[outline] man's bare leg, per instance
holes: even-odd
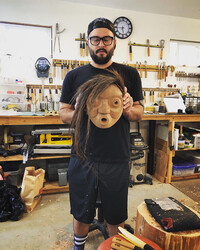
[[[112,236],[118,234],[119,231],[118,228],[120,225],[123,229],[124,228],[125,222],[122,223],[117,225],[111,225],[107,223],[107,227],[109,235],[110,236]]]
[[[78,221],[75,219],[74,220],[74,237],[75,243],[74,250],[83,250],[84,248],[85,243],[88,233],[90,224],[86,224]]]

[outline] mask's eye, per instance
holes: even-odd
[[[114,103],[116,105],[119,103],[118,100],[115,100]]]
[[[121,105],[121,101],[120,98],[113,98],[112,101],[112,106],[115,107],[119,107]]]

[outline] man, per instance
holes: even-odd
[[[90,136],[87,142],[87,151],[86,149],[87,161],[78,158],[73,147],[68,170],[70,190],[70,194],[71,212],[74,217],[74,231],[75,245],[74,249],[79,250],[84,249],[85,240],[86,240],[90,224],[93,219],[95,207],[95,202],[98,192],[100,193],[105,220],[107,221],[107,227],[110,236],[117,234],[119,225],[123,227],[127,216],[127,201],[129,174],[129,160],[130,156],[129,143],[129,136],[130,126],[129,121],[137,121],[142,119],[143,112],[141,80],[137,71],[133,68],[112,62],[112,58],[116,45],[115,32],[113,23],[107,19],[103,18],[97,18],[90,23],[88,27],[88,39],[87,41],[90,55],[92,60],[90,64],[84,66],[73,70],[68,73],[64,79],[62,93],[60,101],[60,117],[64,123],[71,124],[71,123],[77,104],[71,101],[79,86],[86,82],[94,76],[100,74],[108,74],[107,69],[117,71],[123,79],[125,86],[125,93],[123,96],[123,113],[119,120],[111,128],[103,129],[96,127],[93,123],[90,129]],[[84,141],[87,133],[85,127],[83,126],[82,138],[80,142],[84,145]]]

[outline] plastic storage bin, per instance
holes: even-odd
[[[182,176],[186,176],[193,175],[194,173],[195,167],[198,165],[191,163],[176,163],[178,164],[174,164],[173,167],[173,175],[176,177]]]

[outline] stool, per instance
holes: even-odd
[[[106,228],[106,224],[104,220],[102,205],[100,198],[100,195],[98,191],[97,201],[96,202],[97,215],[97,219],[94,219],[92,223],[89,228],[89,232],[96,230],[99,230],[103,235],[104,239],[108,239],[109,237],[109,235]]]
[[[145,202],[144,202],[138,206],[137,210],[137,214],[135,231],[135,235],[145,237],[158,244],[162,249],[169,250],[177,250],[175,249],[182,250],[200,250],[200,229],[196,230],[191,230],[175,232],[167,232],[164,230],[162,228],[155,220],[151,215],[147,207]],[[200,219],[200,214],[190,208],[193,212],[197,214],[198,215]]]
[[[97,250],[111,250],[112,238],[115,237],[125,240],[122,236],[118,235],[114,235],[116,236],[113,236],[109,238],[100,244],[100,245]],[[144,237],[138,236],[137,237],[152,247],[156,250],[162,250],[157,244]]]
[[[98,193],[98,194],[96,202],[97,215],[97,219],[94,219],[92,223],[89,228],[89,232],[96,230],[99,230],[103,235],[104,239],[108,239],[109,237],[109,233],[108,235],[106,223],[104,219],[102,205],[99,192]],[[128,224],[125,224],[125,229],[131,233],[134,233],[134,231],[132,227]]]

